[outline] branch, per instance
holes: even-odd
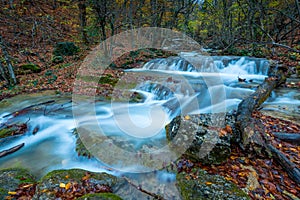
[[[275,132],[273,133],[272,133],[275,137],[283,141],[284,141],[295,144],[300,145],[300,133],[283,133]]]
[[[25,144],[26,143],[21,143],[23,144],[20,144],[11,148],[7,150],[1,151],[0,154],[0,158],[15,152],[22,148]]]

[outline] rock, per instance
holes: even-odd
[[[183,200],[195,199],[202,200],[213,200],[220,199],[225,200],[223,199],[238,200],[250,200],[249,196],[240,189],[235,185],[227,180],[223,177],[218,175],[209,175],[206,171],[199,169],[193,169],[191,173],[188,174],[184,172],[177,174],[177,184]],[[192,176],[189,175],[192,174]]]
[[[197,162],[201,162],[207,164],[219,164],[226,160],[229,156],[231,151],[231,143],[235,138],[235,131],[234,127],[235,119],[234,115],[230,114],[220,113],[215,114],[202,114],[187,116],[179,116],[173,119],[166,127],[166,133],[167,139],[169,143],[170,148],[176,152],[179,156],[184,153],[187,158],[193,161]]]
[[[79,198],[76,199],[78,200],[121,200],[123,199],[118,196],[114,194],[110,193],[97,193],[95,194],[88,194],[83,196]]]
[[[23,74],[25,74],[27,72],[33,73],[37,73],[41,72],[41,68],[37,65],[36,64],[28,63],[29,64],[24,64],[19,67],[20,70],[22,70],[18,73]]]
[[[36,192],[32,199],[34,200],[45,199],[56,199],[56,194],[65,195],[74,195],[83,199],[87,198],[88,199],[122,199],[117,196],[127,199],[134,197],[137,199],[147,199],[149,196],[141,192],[128,183],[125,179],[114,176],[106,173],[102,173],[90,172],[85,170],[79,169],[72,169],[68,170],[55,170],[42,177],[38,183],[36,188]],[[90,193],[99,193],[93,189],[103,187],[109,190],[110,195],[106,195],[94,194],[88,194]],[[79,188],[77,194],[72,192],[73,188],[69,189],[66,188],[72,186],[76,184],[75,188]]]
[[[62,56],[53,56],[52,61],[52,62],[57,64],[60,63],[64,62],[64,60]]]
[[[59,191],[66,188],[67,183],[78,184],[77,188],[81,188],[79,192],[83,195],[85,195],[84,191],[87,192],[91,189],[95,188],[97,186],[105,186],[109,188],[113,188],[120,179],[112,175],[105,173],[96,173],[90,172],[80,169],[71,169],[69,170],[55,170],[49,173],[43,177],[39,182],[36,189],[36,193],[33,197],[33,199],[55,199],[55,194],[61,192]],[[83,181],[88,180],[88,183]]]
[[[35,181],[35,177],[30,174],[28,170],[15,168],[13,169],[6,169],[0,170],[0,199],[5,199],[6,196],[9,196],[8,192],[11,191],[9,192],[15,191],[21,183],[34,183]]]
[[[79,52],[79,47],[78,47],[72,42],[60,42],[58,43],[57,43],[54,49],[53,54],[55,56],[70,56],[74,55]]]

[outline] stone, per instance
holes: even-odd
[[[12,192],[16,190],[21,183],[35,183],[35,177],[32,175],[31,175],[29,171],[25,169],[13,168],[9,169],[6,169],[0,170],[0,199],[5,199],[6,196],[9,196],[8,192]]]
[[[234,133],[236,132],[234,128],[235,119],[234,115],[227,113],[218,113],[214,114],[201,114],[186,116],[179,116],[173,119],[166,127],[166,136],[170,147],[179,156],[184,153],[187,159],[197,162],[201,162],[205,164],[219,164],[225,161],[229,156],[231,152],[231,142],[236,139]]]
[[[79,52],[79,47],[78,47],[72,42],[60,42],[58,43],[57,43],[54,49],[53,54],[55,56],[70,56],[74,55]]]
[[[249,196],[246,193],[231,182],[226,180],[224,177],[217,175],[210,175],[205,171],[201,169],[193,169],[189,174],[182,172],[178,174],[176,178],[179,191],[183,200],[197,199],[200,200],[214,200],[218,199],[227,200],[250,200]],[[192,174],[192,176],[189,175]]]

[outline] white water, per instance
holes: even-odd
[[[92,171],[106,171],[106,166],[111,167],[110,163],[106,164],[96,159],[89,159],[77,156],[75,149],[76,137],[71,133],[76,126],[95,126],[95,132],[99,127],[109,140],[117,140],[136,153],[143,151],[155,152],[163,149],[168,151],[164,127],[174,117],[182,113],[187,114],[222,112],[234,110],[242,99],[253,93],[257,84],[262,82],[267,74],[266,65],[256,66],[257,61],[250,61],[245,58],[238,60],[230,61],[228,66],[224,66],[222,59],[213,61],[214,66],[210,69],[212,63],[208,60],[200,60],[199,63],[206,63],[205,66],[192,66],[186,63],[182,66],[183,61],[177,58],[172,62],[172,58],[167,61],[163,60],[155,60],[145,65],[143,69],[128,70],[127,73],[135,73],[140,76],[155,76],[159,75],[163,77],[157,82],[148,81],[138,85],[133,91],[140,93],[145,97],[145,101],[141,103],[115,102],[96,102],[94,107],[90,102],[77,102],[73,105],[89,114],[73,120],[71,108],[60,109],[46,114],[44,108],[20,116],[16,118],[2,116],[13,111],[4,109],[0,115],[0,124],[11,123],[11,120],[24,122],[28,120],[29,130],[25,135],[13,139],[9,142],[1,141],[0,151],[10,148],[21,143],[25,143],[24,147],[17,152],[0,159],[0,168],[23,166],[29,168],[38,176],[42,175],[54,169],[80,168]],[[112,163],[119,170],[130,172],[139,169],[148,170],[149,166],[144,166],[139,163],[134,163],[123,165],[121,160]],[[272,101],[268,104],[283,102],[285,97]],[[38,126],[40,130],[32,136],[32,130]],[[54,105],[47,107],[47,111],[56,110]],[[239,83],[238,77],[246,79],[246,83]],[[110,156],[111,152],[107,151],[106,155]],[[193,56],[194,61],[200,58]],[[48,100],[57,97],[49,96]],[[132,160],[131,156],[125,159]],[[96,123],[91,122],[96,118]],[[187,71],[177,71],[183,69]],[[289,101],[289,96],[285,101]],[[95,116],[91,115],[94,111]],[[267,61],[258,61],[262,63]]]

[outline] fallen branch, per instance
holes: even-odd
[[[32,105],[29,106],[22,109],[18,111],[16,111],[12,113],[8,114],[2,117],[5,118],[13,115],[14,116],[20,114],[18,113],[23,113],[34,107],[35,107],[48,104],[53,103],[56,101],[54,100],[50,100],[48,101]]]
[[[161,200],[165,200],[164,198],[157,194],[150,192],[146,190],[145,190],[140,186],[135,185],[131,180],[126,177],[123,177],[128,183],[138,190],[146,194],[151,196],[155,199]]]
[[[296,164],[292,163],[286,156],[273,146],[269,144],[267,145],[268,149],[271,150],[272,154],[280,164],[283,168],[293,180],[299,184],[300,182],[300,171]]]
[[[276,71],[271,73],[270,77],[265,79],[265,80],[258,88],[254,93],[242,101],[238,106],[236,126],[240,131],[241,133],[240,137],[241,141],[240,143],[242,148],[246,148],[252,150],[258,154],[261,154],[261,150],[265,149],[267,153],[271,155],[283,168],[293,180],[299,184],[300,182],[300,171],[295,164],[290,161],[284,154],[271,145],[270,138],[264,132],[264,130],[259,129],[264,126],[260,120],[256,120],[252,118],[252,113],[257,110],[262,103],[268,98],[273,90],[274,89],[287,80],[281,71]]]
[[[22,148],[25,144],[26,143],[21,143],[23,144],[20,144],[7,150],[1,151],[0,154],[0,158],[13,153],[17,151]]]
[[[298,145],[300,145],[300,133],[283,133],[276,132],[272,133],[275,137],[283,141]]]

